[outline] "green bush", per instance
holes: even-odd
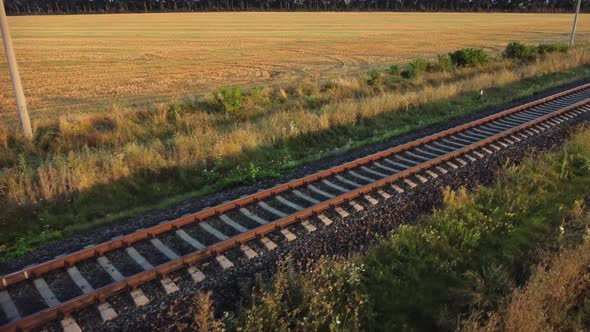
[[[590,181],[590,131],[586,130],[573,138],[562,150],[527,159],[519,165],[506,168],[496,183],[488,187],[480,187],[474,195],[462,190],[456,192],[446,190],[443,208],[434,211],[433,215],[426,217],[416,226],[402,226],[389,240],[370,250],[363,261],[365,268],[364,281],[370,303],[369,314],[374,323],[373,330],[455,330],[457,318],[466,312],[484,312],[495,310],[504,297],[510,293],[515,286],[520,287],[529,277],[532,266],[544,258],[543,252],[579,243],[584,238],[577,230],[588,227],[587,221],[574,218],[584,203]]]
[[[560,43],[554,43],[550,44],[540,44],[538,47],[538,52],[542,55],[556,52],[567,53],[569,49],[568,45]]]
[[[458,50],[449,54],[451,60],[454,65],[458,67],[472,67],[480,65],[487,63],[488,59],[488,54],[482,49],[467,48]]]
[[[221,86],[215,94],[215,98],[225,112],[230,113],[236,113],[242,109],[242,103],[244,100],[244,96],[242,92],[241,87],[237,86]]]
[[[568,46],[564,44],[559,43],[545,44],[541,44],[537,46],[533,45],[529,45],[518,42],[510,42],[507,46],[504,52],[504,55],[506,58],[515,59],[528,62],[537,60],[541,56],[552,53],[557,52],[562,52],[564,53],[568,51]]]
[[[367,300],[361,290],[361,281],[360,277],[363,271],[363,267],[352,262],[339,259],[323,257],[317,263],[314,268],[302,277],[301,273],[295,269],[291,261],[281,262],[271,284],[267,287],[258,287],[254,291],[252,307],[234,322],[238,331],[354,331],[359,329],[367,304]]]
[[[400,73],[400,69],[398,65],[391,65],[388,70],[387,72],[391,75],[398,75]]]
[[[452,70],[453,66],[453,63],[449,54],[439,54],[437,57],[437,61],[433,63],[429,63],[428,66],[427,71],[432,72],[441,72],[448,71]]]
[[[524,61],[533,61],[537,59],[539,55],[539,48],[533,45],[528,45],[518,42],[510,42],[507,46],[504,52],[504,57],[512,59],[516,59]]]
[[[407,68],[409,69],[404,70],[401,72],[401,76],[405,79],[412,79],[417,77],[420,75],[415,71],[413,71],[412,68]]]
[[[368,77],[367,83],[370,85],[375,85],[379,80],[381,76],[381,74],[379,71],[375,70],[372,70],[368,72],[369,79]]]
[[[402,72],[402,77],[406,78],[407,79],[411,79],[419,77],[421,73],[425,71],[428,67],[428,63],[425,59],[421,58],[418,58],[408,64],[408,68]]]

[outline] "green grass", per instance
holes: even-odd
[[[584,241],[589,220],[586,204],[590,195],[590,128],[584,128],[559,150],[528,157],[522,164],[505,168],[494,185],[480,188],[472,193],[462,190],[445,192],[444,207],[421,219],[417,226],[402,226],[389,237],[369,250],[366,255],[349,260],[325,259],[320,262],[319,272],[315,270],[306,274],[295,273],[292,268],[282,268],[272,283],[251,297],[255,300],[253,307],[244,311],[237,320],[226,322],[230,326],[261,330],[305,330],[304,326],[327,329],[346,330],[394,331],[401,330],[447,331],[456,329],[461,318],[474,312],[494,311],[507,295],[517,287],[522,287],[530,277],[535,265],[544,259],[549,252],[575,247]],[[329,308],[321,315],[317,315],[314,308]]]
[[[525,80],[505,86],[487,90],[484,99],[476,91],[418,107],[411,107],[404,111],[390,112],[370,118],[363,118],[354,124],[334,127],[323,131],[306,133],[279,141],[274,144],[244,151],[238,156],[217,160],[203,173],[196,173],[195,168],[179,168],[164,170],[153,176],[141,174],[105,185],[97,185],[75,195],[37,206],[13,207],[5,209],[0,223],[3,231],[0,237],[0,249],[3,254],[1,260],[5,261],[13,258],[51,240],[92,229],[111,222],[143,213],[155,208],[166,207],[183,201],[265,178],[283,176],[298,166],[324,157],[336,150],[353,147],[359,147],[393,138],[417,130],[479,112],[490,107],[496,107],[517,99],[590,76],[590,65]],[[235,160],[240,160],[241,166],[236,168]]]
[[[450,330],[456,328],[457,318],[463,313],[494,310],[502,299],[516,286],[521,286],[530,277],[530,267],[541,259],[543,255],[535,255],[534,251],[553,250],[561,246],[574,244],[574,239],[583,235],[563,236],[558,227],[567,227],[569,213],[582,205],[590,187],[589,150],[579,156],[565,151],[506,170],[503,180],[489,188],[482,188],[475,196],[463,192],[447,194],[445,208],[436,212],[419,227],[403,227],[388,241],[372,251],[364,261],[366,269],[365,284],[371,305],[369,326],[382,330],[410,326],[419,330]],[[561,166],[575,174],[562,174]],[[577,233],[578,227],[572,227]]]

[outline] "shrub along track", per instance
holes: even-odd
[[[348,216],[363,211],[370,215],[379,201],[388,206],[394,205],[402,215],[423,210],[435,200],[440,190],[423,190],[448,179],[478,179],[478,173],[488,174],[496,163],[528,143],[543,144],[541,138],[555,133],[555,128],[578,121],[589,111],[590,84],[579,87],[412,142],[233,201],[115,239],[45,263],[27,268],[1,278],[0,302],[5,321],[15,320],[4,328],[8,330],[38,326],[59,318],[63,326],[74,330],[82,320],[86,326],[95,328],[119,314],[127,319],[102,324],[105,329],[128,323],[129,327],[165,321],[145,321],[129,319],[133,314],[131,308],[154,302],[138,311],[154,310],[163,292],[183,303],[197,287],[213,286],[224,279],[228,280],[244,272],[272,270],[268,263],[294,249],[295,255],[313,257],[308,253],[338,252],[340,247],[362,247],[367,243],[364,239],[391,229],[394,225],[375,222],[362,229],[357,228],[364,223],[350,222]],[[228,297],[217,299],[222,307],[229,307],[235,297],[236,280],[247,279],[233,279],[233,292],[224,292]],[[344,224],[356,232],[336,233]],[[366,235],[352,238],[359,231]],[[80,312],[81,305],[91,308]],[[320,241],[326,234],[333,235]],[[287,247],[284,242],[294,242]]]

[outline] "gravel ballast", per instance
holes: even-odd
[[[364,211],[353,214],[344,220],[332,215],[333,224],[310,234],[299,232],[296,240],[288,243],[284,242],[275,250],[242,264],[237,264],[232,270],[213,272],[203,283],[185,288],[176,293],[154,300],[147,306],[130,311],[113,321],[94,326],[84,326],[93,330],[105,331],[122,330],[176,330],[190,323],[195,311],[194,298],[199,291],[213,291],[213,300],[218,316],[227,311],[235,311],[248,303],[250,294],[258,278],[269,279],[275,271],[277,262],[289,257],[296,267],[305,267],[322,256],[338,255],[343,256],[365,252],[367,248],[402,224],[414,224],[421,214],[428,213],[442,202],[442,192],[445,187],[457,188],[464,187],[471,189],[480,184],[488,184],[494,181],[497,171],[508,162],[517,163],[531,153],[550,149],[562,143],[569,133],[569,129],[556,127],[530,139],[525,140],[477,161],[470,163],[466,166],[400,194],[396,194],[386,201],[380,200],[380,205],[367,207]],[[588,123],[588,114],[583,123]]]
[[[208,207],[220,204],[226,201],[236,199],[244,195],[252,194],[262,189],[270,188],[286,181],[291,180],[356,159],[447,129],[532,101],[590,82],[589,78],[556,88],[550,89],[499,107],[493,107],[473,115],[468,116],[442,124],[437,125],[376,144],[339,152],[323,159],[300,166],[281,179],[268,179],[251,186],[243,186],[227,190],[201,198],[192,199],[178,205],[167,208],[155,210],[139,216],[122,220],[99,228],[91,232],[77,235],[53,242],[38,248],[33,251],[14,260],[0,264],[0,274],[6,274],[32,264],[37,264],[63,254],[72,252],[82,249],[87,246],[107,241],[115,237],[131,233],[141,228],[145,228],[156,225],[163,221],[178,218],[188,213],[193,213]]]
[[[304,267],[325,255],[346,255],[360,253],[402,224],[414,224],[420,215],[429,212],[441,203],[443,188],[473,187],[479,183],[487,184],[494,181],[496,172],[508,162],[517,163],[531,151],[545,150],[562,143],[567,136],[569,127],[554,128],[532,138],[528,139],[434,179],[413,189],[403,184],[399,184],[407,191],[401,194],[386,188],[392,196],[387,202],[375,192],[368,194],[381,202],[374,207],[365,197],[354,200],[365,208],[360,213],[346,204],[341,207],[352,215],[344,220],[332,211],[325,213],[335,222],[329,227],[316,220],[311,221],[319,229],[311,234],[301,225],[290,226],[289,230],[296,235],[296,240],[289,242],[278,231],[268,235],[279,247],[271,252],[262,248],[258,242],[248,244],[260,255],[248,261],[238,247],[223,253],[236,267],[224,272],[213,258],[208,266],[198,266],[207,275],[207,279],[198,285],[190,282],[190,277],[184,270],[173,273],[175,282],[182,286],[180,291],[166,295],[158,280],[142,286],[150,301],[149,305],[136,309],[127,294],[121,294],[119,299],[112,298],[119,317],[105,324],[99,321],[95,308],[90,307],[75,314],[79,324],[86,330],[162,330],[177,329],[189,323],[194,314],[194,297],[199,291],[212,290],[217,315],[227,311],[235,311],[248,304],[251,290],[258,278],[269,279],[275,272],[277,262],[290,256],[296,267]],[[77,236],[50,244],[0,267],[1,275],[29,264],[52,258],[58,253],[69,252],[80,249],[90,243],[98,243],[119,235],[124,234],[210,206],[296,178],[407,142],[508,108],[507,106],[464,119],[364,148],[347,151],[345,155],[336,155],[297,169],[285,179],[264,181],[252,186],[238,188],[230,192],[216,194],[168,209],[159,210],[149,214],[105,227],[99,231]],[[127,277],[142,270],[120,250],[106,255],[116,267]],[[137,250],[155,266],[168,260],[163,254],[145,242],[133,244]],[[51,288],[60,289],[70,288],[73,284],[57,275],[49,274],[47,278]],[[228,235],[233,235],[234,229],[219,220],[207,220],[210,224]],[[176,236],[172,233],[167,235],[165,244],[183,254],[186,248],[176,246]],[[199,233],[205,243],[219,241],[200,229],[191,229],[188,233]],[[287,212],[289,208],[276,201],[268,201],[268,205]],[[93,263],[80,268],[83,274],[92,274]],[[71,291],[57,295],[62,301],[76,295]],[[32,303],[24,304],[26,312],[41,303]],[[588,122],[589,115],[579,118],[575,122]],[[44,327],[53,331],[57,325],[53,322]],[[31,292],[25,286],[20,292]],[[361,183],[362,181],[351,177],[350,179]],[[562,91],[572,86],[557,89]],[[93,284],[101,283],[92,279]],[[554,94],[555,90],[545,94]]]

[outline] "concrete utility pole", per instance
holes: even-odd
[[[2,36],[5,51],[15,96],[20,123],[23,131],[24,136],[28,139],[32,139],[32,131],[24,93],[12,44],[10,33],[7,22],[4,4],[4,0],[0,0],[0,32]]]
[[[576,11],[572,30],[570,38],[569,47],[569,48],[573,48],[575,35],[578,19],[580,9],[581,5],[581,0],[577,0]]]

